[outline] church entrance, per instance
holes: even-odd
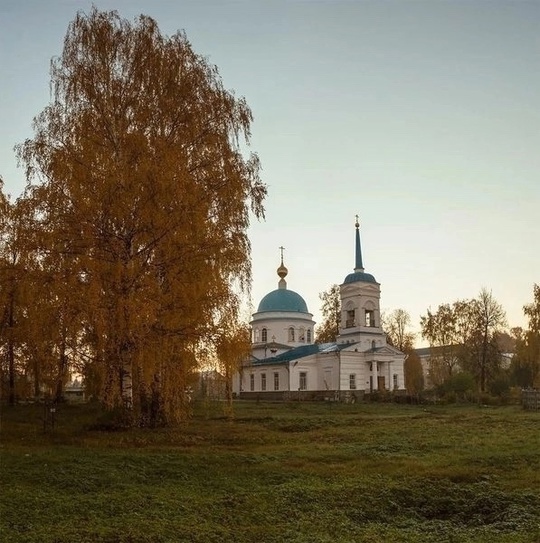
[[[385,390],[385,377],[383,376],[378,376],[377,385],[378,383],[378,390]]]

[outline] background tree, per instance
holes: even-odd
[[[489,290],[482,289],[477,299],[459,300],[453,303],[440,305],[435,314],[428,310],[427,315],[421,317],[422,336],[429,341],[432,350],[430,371],[433,382],[438,386],[452,376],[456,368],[474,375],[479,390],[483,391],[487,389],[488,380],[497,374],[501,359],[501,353],[498,343],[498,336],[506,322],[503,308],[496,301]]]
[[[6,198],[1,199],[3,233],[0,246],[0,338],[2,342],[4,373],[7,377],[8,397],[13,404],[17,395],[39,397],[43,395],[62,399],[64,385],[69,379],[72,368],[72,340],[79,337],[81,325],[73,312],[68,312],[74,301],[72,290],[57,280],[60,274],[71,277],[56,261],[50,265],[48,252],[42,250],[42,235],[35,220],[36,211],[33,201],[25,194],[12,203]]]
[[[424,389],[424,376],[422,364],[419,356],[413,348],[408,353],[404,363],[404,367],[405,387],[408,395],[418,397]]]
[[[411,318],[408,312],[403,309],[396,309],[388,314],[383,314],[382,319],[382,326],[387,336],[387,339],[390,344],[405,353],[409,353],[413,350],[415,334],[410,331]]]
[[[535,333],[540,333],[540,285],[534,283],[533,290],[533,302],[525,305],[523,309],[524,313],[528,318],[529,324],[529,329]]]
[[[424,381],[422,364],[420,359],[414,349],[414,342],[415,334],[409,330],[411,321],[409,313],[403,309],[396,309],[389,313],[382,315],[382,325],[383,329],[386,334],[388,343],[403,352],[407,354],[404,365],[405,387],[409,395],[418,396],[424,388]]]
[[[6,392],[11,405],[15,402],[15,383],[14,352],[11,343],[10,324],[13,320],[13,280],[12,265],[10,252],[11,236],[11,223],[12,207],[8,197],[3,191],[3,181],[0,176],[0,323],[1,359],[0,368],[1,384],[0,395]]]
[[[525,342],[524,331],[522,327],[511,327],[510,333],[514,341],[514,355],[512,358],[510,366],[510,371],[512,383],[523,388],[530,386],[531,378],[530,372],[524,354]]]
[[[486,391],[487,380],[495,375],[499,368],[501,360],[501,354],[498,344],[498,334],[506,323],[506,318],[504,310],[500,304],[496,301],[491,292],[483,288],[478,297],[472,304],[473,309],[472,316],[472,330],[467,347],[470,354],[469,358],[471,369],[476,378],[482,392]]]
[[[21,355],[25,342],[29,340],[24,326],[27,321],[27,309],[30,302],[27,291],[28,277],[28,251],[27,238],[29,233],[25,219],[23,201],[17,200],[14,204],[0,191],[0,229],[0,289],[0,339],[2,346],[2,385],[7,380],[7,394],[9,403],[14,404],[22,386],[29,382],[21,377],[27,375],[27,368]]]
[[[420,321],[422,337],[428,340],[431,349],[430,360],[430,379],[435,385],[439,385],[447,379],[453,374],[455,368],[458,364],[458,356],[459,346],[456,305],[443,304],[438,307],[437,311],[433,312],[429,308],[426,315],[421,317]]]
[[[533,387],[540,388],[540,286],[536,284],[533,287],[533,302],[524,306],[523,310],[525,315],[528,319],[528,329],[514,328],[512,332],[516,339],[516,350],[512,362],[512,373],[514,382],[518,385],[524,388]]]
[[[216,342],[216,351],[219,370],[225,378],[226,414],[230,419],[233,415],[233,397],[232,382],[234,374],[238,371],[244,361],[250,356],[251,352],[250,330],[248,325],[240,324],[235,327],[228,326],[224,326]]]
[[[505,331],[500,331],[497,337],[497,342],[499,349],[502,353],[514,353],[516,348],[516,339],[511,330],[509,332]]]
[[[334,284],[326,291],[319,294],[319,297],[322,302],[321,313],[323,317],[323,322],[317,327],[315,343],[324,343],[335,342],[339,334],[341,319],[341,307],[340,290],[338,285]]]
[[[27,312],[26,332],[28,339],[26,347],[27,351],[27,359],[31,365],[36,382],[41,382],[45,390],[49,391],[56,401],[62,401],[64,394],[64,388],[74,372],[82,373],[81,361],[77,353],[85,348],[83,344],[83,306],[86,300],[80,296],[79,280],[71,258],[60,259],[57,255],[41,254],[32,258],[28,274],[27,289],[29,301]]]
[[[19,157],[26,164],[28,180],[34,183],[28,192],[39,212],[41,230],[48,233],[43,251],[70,270],[69,291],[86,302],[80,320],[85,323],[90,364],[87,368],[98,394],[106,405],[132,407],[136,419],[145,421],[147,406],[157,404],[167,421],[185,415],[182,396],[188,374],[196,364],[195,355],[202,341],[212,341],[224,307],[235,307],[251,282],[250,247],[247,235],[250,210],[261,218],[266,190],[260,179],[257,155],[243,156],[240,141],[249,142],[252,114],[244,100],[224,89],[216,68],[194,52],[184,33],[164,37],[153,19],[142,15],[132,24],[113,12],[101,12],[94,8],[87,14],[79,13],[68,28],[62,55],[51,63],[52,102],[35,120],[35,137],[17,148]]]

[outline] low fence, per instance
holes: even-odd
[[[540,390],[532,389],[522,389],[521,401],[522,405],[525,410],[532,410],[536,411],[540,410]]]
[[[360,390],[352,391],[326,391],[271,391],[257,392],[243,391],[237,396],[239,399],[263,401],[284,401],[288,402],[301,401],[323,401],[336,402],[353,403],[364,399],[364,391]]]

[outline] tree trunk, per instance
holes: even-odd
[[[484,331],[482,346],[481,360],[480,375],[480,388],[482,393],[485,392],[486,376],[487,351],[488,336],[488,332],[487,327]]]
[[[124,361],[122,365],[121,372],[120,386],[123,405],[126,409],[131,410],[133,409],[133,385],[132,370],[132,366],[131,362],[126,362]]]
[[[225,366],[225,384],[226,404],[227,408],[226,409],[226,414],[229,419],[233,419],[233,398],[232,381],[232,377],[229,366]]]
[[[14,304],[13,295],[11,295],[10,300],[8,322],[9,329],[8,344],[7,354],[8,358],[9,387],[9,405],[14,405],[16,397],[15,388],[15,367],[14,344],[13,338],[14,318]]]
[[[40,377],[41,379],[40,370],[40,360],[39,360],[37,355],[34,355],[33,362],[33,367],[34,381],[33,385],[34,391],[34,397],[37,398],[40,396]]]
[[[10,337],[8,344],[8,350],[7,354],[8,358],[8,363],[9,385],[9,405],[14,405],[16,396],[15,391],[15,374],[14,353],[14,349],[12,341]]]
[[[64,382],[67,366],[66,345],[65,334],[61,343],[61,348],[58,365],[57,374],[55,396],[55,402],[60,402],[63,398],[64,386]]]

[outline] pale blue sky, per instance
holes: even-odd
[[[474,296],[485,286],[506,309],[510,326],[526,324],[521,307],[532,300],[533,282],[540,282],[540,1],[301,1],[110,0],[93,2],[100,9],[116,9],[129,20],[141,12],[154,17],[166,35],[184,28],[196,51],[218,66],[226,87],[245,97],[254,114],[252,149],[261,156],[263,180],[269,185],[266,221],[251,226],[254,307],[265,293],[277,287],[278,246],[284,245],[289,287],[301,294],[319,322],[319,293],[344,279],[354,266],[354,215],[360,214],[364,265],[382,285],[382,310],[407,309],[417,329],[420,315],[440,304]],[[88,11],[93,3],[82,0],[0,0],[0,65],[3,71],[0,110],[0,172],[10,193],[16,197],[24,187],[23,171],[17,168],[12,146],[32,135],[31,120],[49,100],[49,64],[51,57],[60,54],[64,35],[77,10]]]

